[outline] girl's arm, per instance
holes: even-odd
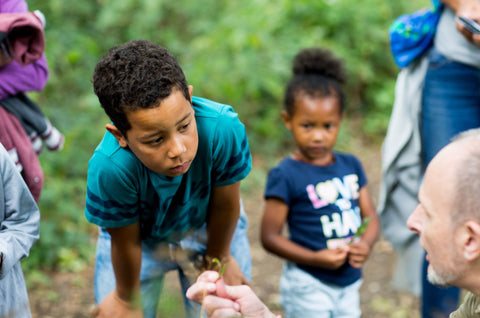
[[[359,204],[361,212],[362,219],[369,217],[370,219],[367,229],[361,237],[360,241],[352,243],[350,246],[350,251],[348,256],[349,262],[352,267],[358,268],[362,267],[370,254],[372,248],[379,235],[380,229],[380,223],[368,190],[367,186],[363,186],[360,190]]]
[[[362,219],[369,217],[370,219],[369,224],[366,230],[362,236],[361,240],[366,241],[371,248],[378,238],[380,231],[380,222],[370,195],[366,185],[360,189],[359,196],[359,204],[361,212]]]
[[[347,250],[345,249],[313,251],[303,247],[293,242],[282,236],[282,230],[287,218],[288,212],[288,207],[283,200],[273,198],[267,198],[261,226],[261,239],[263,247],[270,252],[295,263],[327,268],[337,268],[344,263],[347,255]]]

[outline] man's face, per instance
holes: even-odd
[[[424,248],[427,253],[426,257],[429,262],[428,273],[428,278],[431,283],[438,285],[450,285],[455,283],[462,275],[462,271],[465,266],[459,253],[456,243],[455,227],[452,222],[451,218],[451,214],[454,208],[453,204],[454,194],[453,187],[455,183],[453,178],[451,166],[453,164],[449,158],[440,157],[434,159],[428,167],[425,175],[424,180],[419,192],[419,204],[407,221],[407,225],[410,230],[419,234],[420,238],[420,245]]]
[[[122,147],[128,147],[146,167],[155,172],[170,177],[175,177],[186,173],[195,157],[198,147],[198,135],[194,110],[191,104],[178,89],[174,89],[169,97],[163,100],[157,107],[138,110],[126,113],[127,119],[132,127],[126,133],[126,138],[118,132],[114,134]],[[189,90],[191,96],[191,86]]]

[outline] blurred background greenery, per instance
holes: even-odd
[[[388,28],[396,17],[429,5],[428,0],[416,1],[378,0],[248,0],[244,1],[218,0],[87,0],[75,1],[53,0],[28,0],[29,10],[42,10],[46,17],[46,53],[50,70],[49,83],[44,91],[30,94],[39,104],[52,121],[66,136],[65,148],[60,152],[42,152],[40,159],[45,175],[45,183],[39,205],[42,213],[41,238],[23,264],[31,279],[43,277],[34,273],[39,270],[70,271],[81,270],[91,262],[94,251],[96,227],[88,224],[84,217],[85,187],[89,158],[104,133],[104,125],[108,120],[92,91],[91,78],[95,64],[109,47],[136,38],[147,39],[166,47],[176,56],[183,67],[188,80],[194,87],[194,94],[232,105],[246,126],[254,158],[272,158],[283,155],[289,144],[289,139],[279,117],[284,87],[291,74],[291,60],[300,49],[317,46],[327,47],[345,61],[349,76],[347,91],[347,117],[338,146],[348,148],[349,135],[362,134],[371,142],[380,145],[386,130],[393,102],[395,77],[398,72],[389,49]],[[261,181],[264,174],[253,174],[250,184]]]

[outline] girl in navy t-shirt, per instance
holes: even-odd
[[[342,62],[326,50],[316,48],[300,51],[293,61],[293,77],[287,85],[285,96],[285,110],[281,111],[285,126],[292,134],[296,147],[292,154],[271,170],[268,176],[265,194],[266,203],[261,228],[261,239],[265,249],[287,260],[280,281],[281,302],[286,317],[360,317],[359,290],[361,283],[361,268],[366,260],[379,233],[379,222],[366,185],[367,181],[361,163],[352,155],[333,151],[344,113],[344,97],[343,86],[345,78]],[[366,218],[370,221],[363,235],[353,240],[355,233]],[[282,232],[285,223],[288,223],[289,237],[283,237]]]

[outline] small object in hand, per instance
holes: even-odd
[[[475,34],[480,34],[480,24],[476,21],[472,19],[465,17],[459,16],[461,17],[457,17],[457,21],[458,21],[464,25],[469,31]]]
[[[218,265],[220,269],[219,272],[219,276],[220,278],[223,274],[225,270],[226,264],[223,264],[223,267],[222,265],[218,258],[213,258],[213,260],[212,261]]]
[[[353,243],[353,241],[359,237],[364,233],[367,228],[370,221],[370,217],[367,217],[362,220],[362,223],[353,237],[349,240],[347,244],[349,244]]]

